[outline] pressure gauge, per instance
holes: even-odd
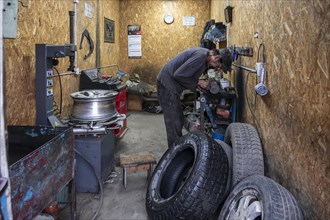
[[[164,20],[166,24],[170,24],[173,23],[174,19],[173,15],[171,14],[166,14],[164,18]]]

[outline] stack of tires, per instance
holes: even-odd
[[[303,216],[296,201],[289,191],[279,184],[264,175],[264,166],[262,146],[257,131],[250,125],[242,123],[232,123],[227,128],[224,141],[214,140],[203,133],[194,132],[184,135],[174,147],[167,150],[158,163],[153,172],[147,189],[146,200],[146,210],[150,219],[174,220],[179,219],[199,220],[206,219],[231,220],[302,220]]]

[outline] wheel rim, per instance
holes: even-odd
[[[237,195],[236,196],[231,203],[227,212],[226,220],[233,220],[231,219],[240,220],[261,220],[263,215],[262,214],[262,202],[259,200],[257,191],[253,189],[246,189],[241,192]]]

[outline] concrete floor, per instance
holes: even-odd
[[[79,220],[91,220],[99,208],[100,204],[102,205],[100,211],[95,219],[102,220],[143,220],[147,219],[147,215],[145,207],[145,201],[147,185],[147,171],[139,171],[135,173],[128,173],[127,178],[127,188],[125,189],[122,182],[122,171],[118,165],[118,159],[120,154],[124,154],[137,153],[145,151],[149,151],[153,153],[158,161],[167,149],[167,144],[165,128],[163,118],[163,114],[156,114],[145,112],[128,112],[127,123],[128,130],[122,138],[116,141],[115,159],[116,163],[115,170],[115,175],[108,180],[103,186],[103,194],[77,193],[77,212]],[[67,220],[70,219],[70,209],[67,207],[60,211],[59,219]],[[100,202],[103,195],[103,203]]]

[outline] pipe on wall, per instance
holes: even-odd
[[[229,27],[230,23],[227,23],[226,26],[226,46],[228,49],[229,45]],[[229,6],[229,0],[227,0],[227,6]]]
[[[77,34],[76,36],[77,30],[77,5],[79,2],[79,0],[74,0],[74,16],[73,20],[74,24],[73,33],[74,37],[73,38],[73,45],[77,45]],[[79,68],[76,66],[78,66],[77,61],[78,60],[77,57],[77,51],[75,51],[74,66],[75,66],[74,70],[75,74],[79,74]]]
[[[241,65],[234,63],[232,63],[232,65],[237,67],[248,71],[253,73],[257,73],[257,70],[256,69],[252,69],[252,68]]]
[[[11,189],[9,175],[8,163],[7,154],[6,131],[7,131],[5,118],[5,99],[4,83],[5,81],[4,60],[3,33],[3,27],[4,26],[0,25],[0,38],[1,38],[0,45],[0,61],[1,59],[0,68],[0,171],[1,177],[7,179],[7,185],[4,191],[0,194],[1,206],[1,211],[3,219],[13,219],[12,209],[11,196]],[[1,2],[0,7],[0,24],[2,24],[3,20],[3,5]]]
[[[97,0],[96,13],[97,13],[96,18],[97,19],[96,26],[96,55],[95,66],[98,67],[100,66],[100,11],[99,13],[100,9],[100,2],[101,1]]]
[[[74,0],[74,11],[69,11],[70,21],[70,40],[71,50],[75,51],[74,52],[74,56],[70,56],[70,65],[69,70],[73,71],[75,74],[79,74],[79,68],[77,68],[77,52],[76,48],[77,42],[77,38],[76,34],[77,26],[76,20],[77,14],[77,6],[78,0]]]

